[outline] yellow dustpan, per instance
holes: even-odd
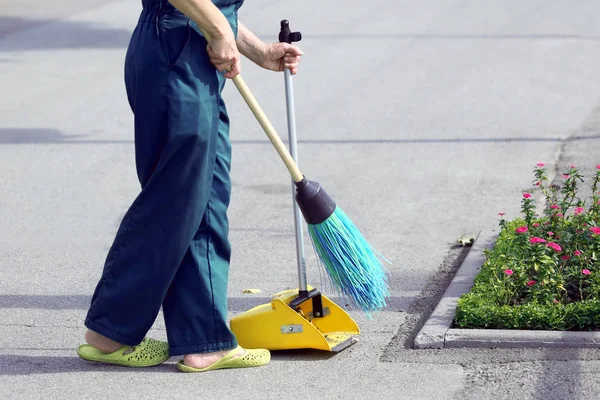
[[[303,221],[299,208],[295,200],[296,186],[292,180],[292,188],[299,284],[299,289],[280,292],[273,296],[271,302],[253,308],[231,319],[230,326],[240,345],[247,348],[266,348],[270,350],[303,349],[315,349],[338,352],[357,342],[356,336],[360,333],[359,327],[346,311],[315,289],[307,286],[302,225]],[[290,153],[297,164],[297,141],[295,127],[295,119],[292,76],[289,70],[284,70]],[[280,42],[292,43],[301,40],[301,32],[290,32],[288,21],[282,20],[279,38]]]
[[[357,342],[355,335],[359,334],[359,328],[354,320],[340,307],[315,289],[308,287],[310,291],[306,292],[299,290],[286,290],[275,295],[270,303],[260,305],[232,318],[230,323],[232,332],[235,334],[240,345],[246,348],[266,348],[270,350],[313,349],[338,352]]]

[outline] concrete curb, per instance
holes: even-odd
[[[445,335],[452,325],[459,297],[464,293],[468,292],[473,285],[474,279],[485,260],[483,251],[486,247],[483,243],[487,243],[489,248],[493,247],[495,239],[491,232],[480,232],[477,236],[469,252],[440,301],[414,340],[414,346],[419,349],[424,348],[441,348],[445,347]]]
[[[491,249],[496,241],[498,232],[493,231],[481,231],[477,237],[467,256],[438,304],[414,340],[414,347],[418,349],[437,348],[521,348],[525,347],[536,348],[546,347],[567,348],[600,348],[600,332],[542,331],[527,330],[463,329],[452,329],[458,299],[464,293],[469,291],[480,268],[485,261],[484,249]]]
[[[544,331],[529,330],[527,331],[472,329],[448,329],[445,335],[445,347],[450,348],[521,348],[525,347],[532,348],[552,347],[561,348],[600,348],[600,332]]]

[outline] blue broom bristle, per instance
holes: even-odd
[[[332,284],[342,297],[348,298],[369,316],[374,312],[386,307],[386,299],[390,296],[387,281],[387,272],[381,261],[389,262],[375,251],[362,235],[349,218],[340,208],[336,207],[332,215],[326,220],[320,224],[308,225],[309,234],[318,257]]]

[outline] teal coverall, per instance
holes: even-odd
[[[125,61],[125,87],[134,118],[136,169],[142,189],[124,216],[106,259],[102,275],[94,293],[85,323],[89,329],[125,345],[136,345],[141,342],[153,324],[162,305],[171,355],[179,355],[232,349],[238,345],[226,322],[227,308],[227,288],[231,248],[229,243],[227,211],[231,193],[229,123],[225,104],[220,96],[226,80],[210,62],[206,49],[207,43],[196,24],[165,0],[142,0],[143,9],[127,50]],[[237,11],[244,0],[213,0],[214,4],[223,12],[237,36]]]

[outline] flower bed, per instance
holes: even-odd
[[[585,181],[575,166],[571,166],[563,178],[561,186],[547,185],[548,179],[544,164],[538,164],[534,170],[534,185],[545,197],[546,207],[542,216],[535,214],[535,202],[531,194],[524,193],[521,202],[521,216],[508,222],[500,212],[500,232],[493,249],[485,251],[486,260],[479,273],[471,290],[459,298],[454,324],[458,328],[523,329],[556,330],[597,330],[600,326],[600,166],[596,166],[596,172],[590,185],[591,195],[580,199],[581,184]]]

